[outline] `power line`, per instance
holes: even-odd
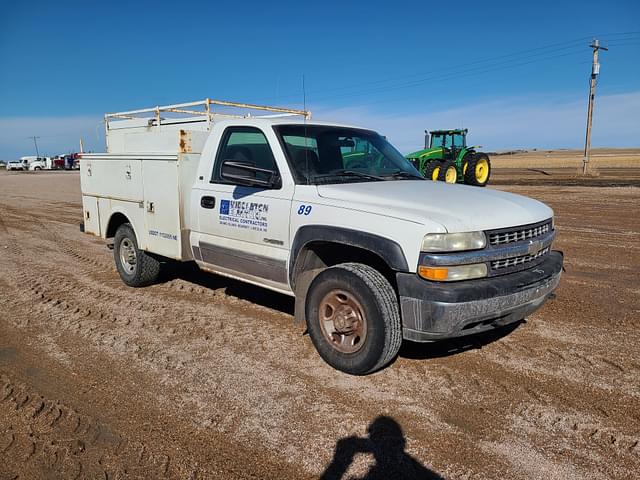
[[[640,45],[640,39],[639,37],[638,41],[633,42],[611,43],[607,43],[607,46],[625,46]]]
[[[640,35],[640,31],[631,31],[629,32],[622,32],[610,33],[602,34],[598,35],[602,38],[605,37],[615,36],[630,35]]]
[[[381,87],[369,90],[338,95],[325,96],[313,99],[314,101],[344,98],[349,97],[349,98],[374,94],[394,90],[409,88],[455,79],[465,78],[471,76],[475,76],[511,68],[515,68],[538,62],[546,61],[572,55],[576,55],[580,52],[575,51],[561,54],[517,63],[507,64],[497,64],[487,67],[477,67],[457,72],[451,72],[422,79],[421,80],[392,86]]]
[[[361,93],[363,87],[382,85],[367,91],[373,93],[387,91],[386,89],[405,88],[405,86],[412,86],[417,82],[430,80],[434,75],[439,78],[445,71],[444,75],[453,75],[458,73],[473,72],[476,68],[485,69],[488,62],[491,67],[541,56],[545,56],[556,51],[573,50],[591,37],[581,37],[574,40],[555,43],[511,53],[486,58],[451,66],[439,67],[437,71],[432,71],[417,73],[355,84],[322,89],[308,92],[312,94],[354,90],[356,91],[338,96],[326,96],[319,99],[348,97],[368,93]],[[631,32],[619,32],[609,33],[601,36],[613,37],[628,36],[626,38],[615,38],[611,41],[635,40],[628,35],[638,35],[640,31]],[[298,98],[298,93],[278,97],[281,99],[290,98]],[[392,82],[417,78],[415,80],[398,84]],[[263,97],[259,101],[269,101],[274,97]],[[556,58],[559,56],[551,56],[546,58]],[[483,64],[477,67],[471,67],[479,64]],[[463,69],[459,72],[453,71]],[[523,65],[534,62],[527,62]],[[391,85],[383,85],[387,83]]]
[[[438,76],[444,72],[451,71],[450,73],[457,71],[463,72],[479,68],[485,68],[487,64],[492,65],[507,64],[510,62],[549,54],[554,51],[558,51],[570,49],[576,49],[591,37],[582,37],[578,39],[566,42],[562,42],[492,57],[489,57],[469,62],[448,66],[438,66],[437,70],[428,71],[406,75],[349,85],[345,85],[331,88],[325,88],[308,92],[312,94],[358,89],[364,87],[377,85],[415,78],[411,83],[427,79],[434,75]],[[289,94],[278,98],[297,98],[298,94]],[[265,97],[258,100],[265,101],[271,100],[274,97]],[[376,88],[388,88],[394,86],[393,85],[382,86]],[[477,67],[471,67],[474,65],[480,65]],[[529,55],[524,55],[528,53],[532,53]]]
[[[401,97],[387,98],[379,100],[370,101],[362,102],[356,104],[352,104],[349,106],[356,107],[360,107],[374,105],[394,103],[409,100],[415,99],[415,96],[410,96],[405,95]],[[444,78],[442,79],[438,79],[430,83],[437,83],[445,81],[450,79]],[[473,83],[476,85],[489,83],[487,81]],[[586,62],[578,62],[582,64],[591,63],[590,61]],[[492,70],[497,71],[498,69]]]

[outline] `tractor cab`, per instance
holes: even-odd
[[[465,148],[466,148],[466,135],[469,129],[457,129],[455,130],[435,130],[430,132],[430,137],[429,148],[436,148],[441,147],[445,149],[447,157],[451,157],[451,161],[456,159],[456,153]]]

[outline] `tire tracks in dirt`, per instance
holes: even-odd
[[[24,200],[28,208],[0,212],[0,244],[9,255],[0,256],[0,320],[39,348],[38,367],[54,372],[52,360],[81,375],[76,381],[71,374],[61,383],[78,392],[53,391],[37,379],[4,370],[8,382],[33,395],[28,404],[38,411],[40,396],[45,404],[38,419],[54,404],[63,405],[123,439],[131,476],[155,471],[155,462],[135,470],[139,444],[146,445],[142,458],[171,456],[168,474],[179,471],[182,478],[193,476],[243,476],[242,468],[274,478],[316,477],[330,460],[337,439],[366,435],[367,424],[380,413],[390,415],[403,426],[408,453],[450,478],[531,478],[534,465],[546,461],[544,472],[591,472],[593,477],[629,478],[640,466],[637,451],[637,377],[639,371],[636,327],[625,306],[633,305],[633,278],[620,269],[602,272],[604,286],[623,281],[618,300],[606,309],[589,273],[575,268],[564,276],[584,284],[564,283],[556,300],[507,337],[455,354],[431,355],[427,346],[423,358],[399,358],[393,366],[363,379],[338,374],[322,363],[306,338],[292,327],[290,311],[251,303],[252,295],[234,296],[235,283],[215,276],[170,277],[165,283],[137,291],[123,286],[114,270],[111,256],[98,239],[80,234],[68,215],[58,219],[50,206],[43,214]],[[65,450],[45,454],[39,442],[33,450],[28,425],[14,418],[16,438],[0,435],[0,445],[20,445],[35,478],[40,477],[36,464],[55,472],[67,454]],[[567,257],[587,266],[603,236],[588,234],[586,243],[567,241]],[[558,225],[581,226],[584,204],[576,203],[568,212],[562,203],[556,209]],[[84,432],[85,456],[93,458],[89,449],[104,450],[105,466],[118,473],[119,456],[109,454],[111,446],[89,442]],[[176,433],[140,438],[138,432],[170,422]],[[121,403],[115,406],[90,392],[108,386]],[[234,459],[230,449],[239,444],[259,453],[242,453]],[[530,458],[526,463],[515,461],[514,453],[529,450]],[[16,401],[0,403],[0,417],[13,409]],[[140,393],[133,396],[128,377],[136,379]],[[616,327],[621,334],[606,336],[607,328]],[[222,464],[206,452],[221,452]],[[597,231],[620,231],[608,224]],[[565,195],[552,196],[554,202],[565,202]],[[71,477],[73,462],[66,460]]]

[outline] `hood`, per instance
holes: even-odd
[[[389,216],[427,225],[433,222],[440,224],[449,232],[459,232],[496,229],[534,223],[550,218],[554,213],[549,207],[540,202],[527,197],[491,189],[441,182],[401,180],[327,185],[317,186],[319,196],[328,200],[338,200],[344,207],[360,210],[370,210]]]

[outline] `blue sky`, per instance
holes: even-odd
[[[320,1],[262,2],[90,2],[1,2],[0,7],[0,159],[32,154],[33,144],[27,137],[38,134],[42,152],[52,154],[76,149],[80,135],[91,149],[104,149],[100,119],[104,112],[194,100],[206,97],[292,106],[302,105],[302,77],[304,73],[308,106],[316,118],[353,123],[378,129],[404,152],[421,146],[423,129],[468,126],[474,143],[481,143],[487,149],[519,147],[579,147],[583,141],[590,62],[589,40],[596,35],[611,51],[602,53],[593,135],[594,146],[640,146],[640,1],[628,1],[444,2],[346,2]]]

